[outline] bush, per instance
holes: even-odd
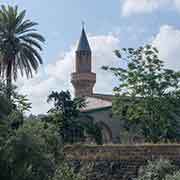
[[[76,175],[73,171],[66,163],[62,163],[56,171],[54,177],[51,179],[49,180],[80,180],[84,179],[79,175]]]
[[[162,159],[158,159],[153,161],[148,161],[148,164],[140,169],[139,171],[139,175],[137,179],[135,180],[164,180],[165,177],[169,177],[170,176],[176,171],[177,171],[177,167],[171,164],[170,161]]]
[[[180,180],[180,171],[176,172],[172,175],[167,175],[165,178],[165,180]]]

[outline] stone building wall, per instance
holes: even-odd
[[[129,180],[135,178],[138,174],[140,167],[144,165],[149,160],[156,158],[162,158],[171,160],[172,162],[180,167],[180,145],[117,145],[95,146],[78,145],[74,146],[67,146],[65,149],[65,154],[69,163],[74,168],[75,172],[79,173],[84,176],[88,180]]]
[[[110,143],[117,144],[121,143],[120,138],[120,134],[122,127],[121,122],[118,118],[114,118],[112,115],[112,108],[110,107],[108,107],[103,109],[91,111],[90,112],[86,112],[85,114],[91,116],[93,119],[95,123],[99,124],[101,129],[102,129],[102,134],[106,133],[108,137],[108,133],[110,141],[103,139],[103,143],[108,144]],[[102,127],[101,125],[102,123]]]

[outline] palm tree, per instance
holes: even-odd
[[[49,111],[50,115],[51,117],[52,115],[52,121],[55,116],[56,121],[56,124],[59,129],[59,132],[61,136],[64,143],[72,143],[78,139],[79,139],[81,133],[82,136],[83,134],[83,129],[81,125],[81,123],[78,119],[78,118],[80,114],[80,109],[84,107],[86,103],[84,99],[79,97],[77,98],[72,99],[70,92],[68,91],[55,92],[53,91],[48,97],[47,102],[53,102],[54,106],[54,108]],[[57,112],[61,112],[58,115],[60,117],[56,117],[57,115]],[[53,113],[56,112],[55,114]]]
[[[69,115],[71,110],[72,112],[72,114],[76,114],[77,112],[77,115],[80,111],[80,109],[85,107],[86,105],[85,99],[80,97],[76,97],[73,99],[72,100],[71,95],[69,91],[61,91],[60,93],[55,91],[55,93],[53,90],[52,92],[48,97],[47,102],[50,103],[48,102],[52,102],[54,103],[54,107],[57,109],[63,110],[61,111],[66,114],[67,112]]]
[[[6,6],[2,5],[0,9],[0,76],[6,80],[7,90],[7,96],[10,100],[11,96],[11,90],[12,80],[16,81],[19,73],[23,76],[25,74],[27,78],[32,77],[33,71],[37,72],[39,65],[43,63],[42,59],[38,51],[42,51],[41,43],[45,42],[44,37],[35,31],[37,31],[34,27],[39,24],[28,19],[25,19],[26,11],[19,11],[17,6],[14,7],[10,6]]]

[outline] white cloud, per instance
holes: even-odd
[[[176,6],[180,7],[180,0],[122,0],[122,15],[125,16],[129,16],[134,14],[138,14],[149,13],[164,7],[169,8],[173,6],[176,7]]]
[[[165,61],[166,66],[169,68],[171,68],[176,70],[180,70],[180,29],[176,29],[175,27],[167,25],[163,25],[160,29],[160,31],[155,38],[153,42],[153,43],[159,50],[160,54],[160,58]]]
[[[116,57],[113,52],[114,50],[119,48],[119,39],[112,35],[107,35],[109,36],[95,36],[91,38],[90,39],[90,43],[92,47],[93,53],[93,71],[96,72],[97,80],[97,82],[95,86],[95,90],[96,92],[107,93],[112,93],[112,90],[114,86],[114,78],[111,74],[104,71],[100,68],[104,65],[107,65],[114,66],[118,64],[118,61]]]
[[[53,89],[59,91],[68,89],[73,93],[73,88],[70,82],[70,73],[74,71],[75,54],[75,50],[76,46],[74,46],[61,57],[53,64],[49,64],[40,70],[38,74],[32,79],[28,80],[22,78],[18,80],[18,85],[20,90],[23,94],[27,94],[29,98],[32,103],[32,112],[36,114],[41,113],[46,113],[50,106],[46,101],[48,96]],[[95,92],[106,93],[111,93],[113,88],[115,84],[114,77],[110,74],[101,70],[102,65],[107,65],[116,66],[120,63],[113,53],[114,49],[120,48],[120,41],[117,37],[112,34],[108,35],[90,36],[89,39],[93,54],[92,63],[93,61],[93,70],[97,75],[97,82],[95,88]],[[178,29],[168,25],[163,25],[160,29],[159,33],[153,38],[153,44],[159,49],[160,53],[160,58],[165,61],[165,64],[170,68],[178,70],[180,69],[180,29]]]
[[[23,78],[19,79],[17,83],[21,92],[28,95],[30,102],[32,102],[32,112],[36,114],[41,113],[46,113],[50,106],[46,103],[47,97],[51,91],[55,90],[59,91],[68,89],[73,93],[73,88],[70,82],[70,75],[74,70],[75,54],[75,50],[76,46],[74,46],[67,52],[66,52],[64,56],[60,58],[53,64],[49,64],[45,67],[39,71],[39,72],[33,79],[27,80]],[[117,64],[117,60],[114,54],[113,55],[113,50],[119,48],[119,39],[112,35],[102,35],[98,36],[90,36],[89,39],[93,54],[93,71],[97,73],[97,81],[95,91],[100,92],[108,93],[112,92],[113,84],[113,79],[112,75],[105,72],[100,68],[104,65],[113,65]]]
[[[176,7],[179,12],[180,10],[180,0],[174,0],[175,6]]]

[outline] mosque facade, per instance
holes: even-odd
[[[82,120],[88,120],[93,121],[99,125],[97,126],[100,126],[102,132],[103,138],[103,142],[104,144],[115,143],[120,143],[120,132],[121,126],[120,121],[119,119],[112,116],[112,101],[113,95],[110,95],[94,93],[93,89],[96,82],[96,73],[92,71],[92,53],[85,30],[82,27],[82,30],[80,38],[77,49],[75,53],[75,69],[73,73],[71,75],[71,82],[74,88],[75,96],[78,97],[85,97],[87,104],[85,108],[81,110],[82,112],[83,113],[87,115],[85,119]]]

